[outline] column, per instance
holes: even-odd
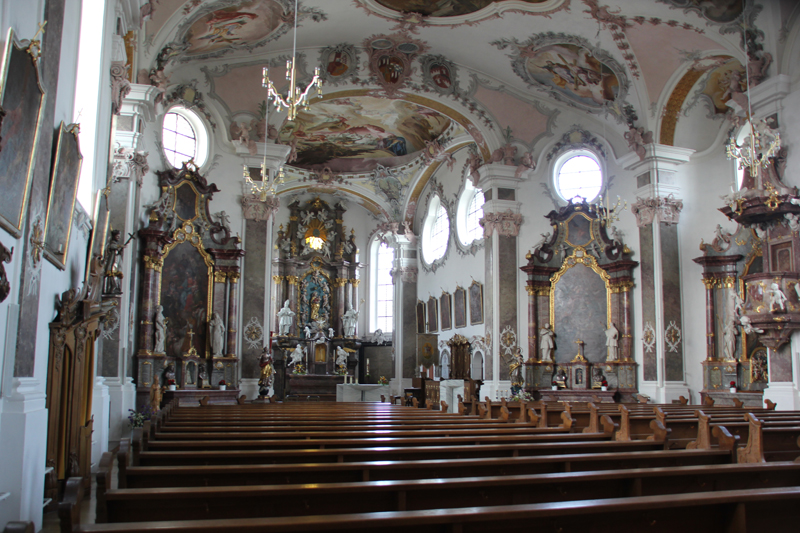
[[[394,245],[395,253],[392,277],[394,288],[393,313],[394,317],[393,340],[393,345],[395,369],[394,378],[391,382],[393,395],[402,395],[405,387],[410,387],[416,366],[416,313],[418,268],[417,263],[418,254],[417,243],[412,243],[403,235],[396,235]]]
[[[238,309],[238,282],[241,275],[236,270],[228,273],[227,277],[229,286],[228,297],[227,322],[226,357],[237,357]]]
[[[254,194],[247,185],[243,183],[242,198],[242,210],[244,222],[244,238],[243,247],[247,249],[241,274],[243,278],[241,285],[247,288],[247,295],[241,299],[241,328],[240,335],[241,371],[240,390],[250,399],[258,396],[257,384],[260,372],[258,361],[261,352],[270,341],[270,332],[278,333],[277,311],[288,297],[288,285],[280,263],[273,262],[277,253],[273,248],[274,216],[281,205],[278,196]],[[262,182],[261,166],[266,158],[266,171],[273,176],[285,161],[291,148],[283,145],[257,143],[258,153],[251,157],[246,147],[237,147],[237,153],[249,170],[251,178],[256,182]],[[240,288],[238,283],[230,286],[238,293]]]
[[[509,374],[510,355],[501,354],[500,339],[503,332],[512,331],[519,338],[521,333],[517,313],[517,236],[524,217],[520,214],[520,204],[516,199],[516,192],[522,178],[515,175],[516,167],[491,163],[480,168],[478,186],[485,193],[484,216],[480,222],[484,230],[485,258],[484,299],[485,335],[491,335],[491,345],[485,361],[485,371],[486,383],[482,391],[492,399],[503,381],[505,390],[510,387]]]
[[[641,158],[634,152],[621,159],[624,169],[635,172],[638,188],[635,194],[638,201],[630,207],[636,217],[639,233],[642,273],[641,292],[642,296],[643,344],[642,379],[639,390],[653,398],[653,402],[668,403],[682,395],[688,397],[689,391],[685,379],[683,344],[683,328],[681,306],[680,261],[677,226],[683,205],[679,198],[681,190],[677,182],[677,169],[689,160],[694,150],[654,144],[645,146],[646,154]]]

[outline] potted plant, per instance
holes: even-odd
[[[305,375],[307,374],[307,370],[305,368],[301,363],[298,363],[294,365],[294,367],[293,374],[298,375]]]
[[[225,380],[223,378],[219,383],[219,390],[223,390],[222,391],[226,390],[227,384]]]
[[[129,413],[130,413],[128,417],[131,429],[139,428],[143,427],[145,421],[150,420],[152,415],[151,410],[149,405],[145,405],[142,409],[138,411],[133,409],[129,409]]]
[[[730,392],[732,393],[736,393],[737,391],[736,387],[736,383],[735,381],[731,381],[730,384]]]
[[[558,382],[554,381],[552,383],[552,390],[555,391],[558,389],[557,383]]]
[[[601,391],[607,391],[608,389],[608,384],[607,380],[603,379],[603,380],[601,383]]]
[[[167,386],[169,391],[175,391],[176,389],[176,383],[174,379],[171,379],[167,380]]]

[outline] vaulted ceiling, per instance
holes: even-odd
[[[312,172],[328,167],[334,172],[355,173],[443,158],[443,150],[469,137],[485,160],[499,146],[510,142],[535,155],[542,150],[539,141],[551,134],[551,120],[561,111],[578,110],[620,140],[631,125],[653,131],[657,142],[676,145],[675,130],[682,113],[696,106],[708,121],[727,113],[733,72],[740,74],[744,85],[742,26],[751,28],[750,59],[757,66],[767,63],[761,48],[765,35],[758,28],[762,7],[742,0],[379,0],[301,0],[298,5],[299,29],[294,33],[294,0],[151,0],[138,65],[140,80],[160,68],[169,79],[168,95],[179,83],[205,93],[195,102],[230,140],[239,138],[243,129],[254,139],[264,115],[265,90],[261,88],[262,66],[270,65],[270,78],[285,92],[285,64],[296,36],[301,77],[306,83],[319,65],[326,95],[275,134],[285,143],[296,141],[296,167]],[[780,18],[789,21],[797,6],[795,0],[779,0]],[[268,122],[281,126],[273,114]],[[716,118],[716,131],[725,126]]]

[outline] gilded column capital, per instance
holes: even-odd
[[[294,276],[288,275],[290,276],[285,276],[285,278],[288,282],[291,285],[295,285],[295,286],[299,285],[299,278],[298,276]]]
[[[361,280],[359,279],[350,279],[349,281],[353,286],[357,288],[359,285]]]
[[[215,271],[214,274],[214,282],[217,283],[225,283],[227,277],[227,273],[222,271]]]
[[[144,257],[144,263],[145,269],[160,272],[162,271],[163,263],[163,258],[159,257],[155,257],[146,255]]]
[[[273,275],[272,278],[273,282],[277,284],[281,283],[282,280],[285,279],[285,278],[279,275]]]
[[[627,280],[616,282],[612,281],[610,284],[610,289],[612,293],[619,293],[628,292],[632,289],[634,285],[633,281]]]
[[[339,288],[343,287],[347,284],[348,280],[347,278],[335,278],[333,281],[333,285],[335,288]]]
[[[238,283],[238,282],[240,278],[240,273],[238,272],[229,272],[228,274],[228,278],[231,284],[232,283]]]

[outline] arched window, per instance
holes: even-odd
[[[470,180],[466,180],[464,189],[459,200],[457,211],[457,223],[456,225],[458,238],[460,243],[465,246],[469,246],[472,242],[483,238],[483,229],[480,225],[479,221],[483,216],[483,206],[485,202],[483,194],[481,190],[473,186]]]
[[[555,189],[561,198],[568,201],[578,196],[590,202],[597,198],[602,188],[603,182],[603,177],[600,163],[596,155],[588,150],[570,150],[559,157],[556,161],[554,169],[554,179]]]
[[[393,307],[394,289],[391,272],[393,267],[394,255],[394,248],[376,239],[373,243],[371,254],[371,285],[370,289],[371,305],[370,321],[372,331],[379,329],[386,333],[392,333],[394,324]]]
[[[165,114],[162,129],[162,144],[165,156],[170,164],[176,168],[180,168],[184,162],[191,160],[199,167],[206,162],[208,154],[208,135],[206,127],[195,113],[187,109],[176,107]]]
[[[450,219],[446,209],[437,195],[431,201],[422,234],[422,249],[423,257],[428,264],[430,264],[444,256],[447,250],[450,234]]]

